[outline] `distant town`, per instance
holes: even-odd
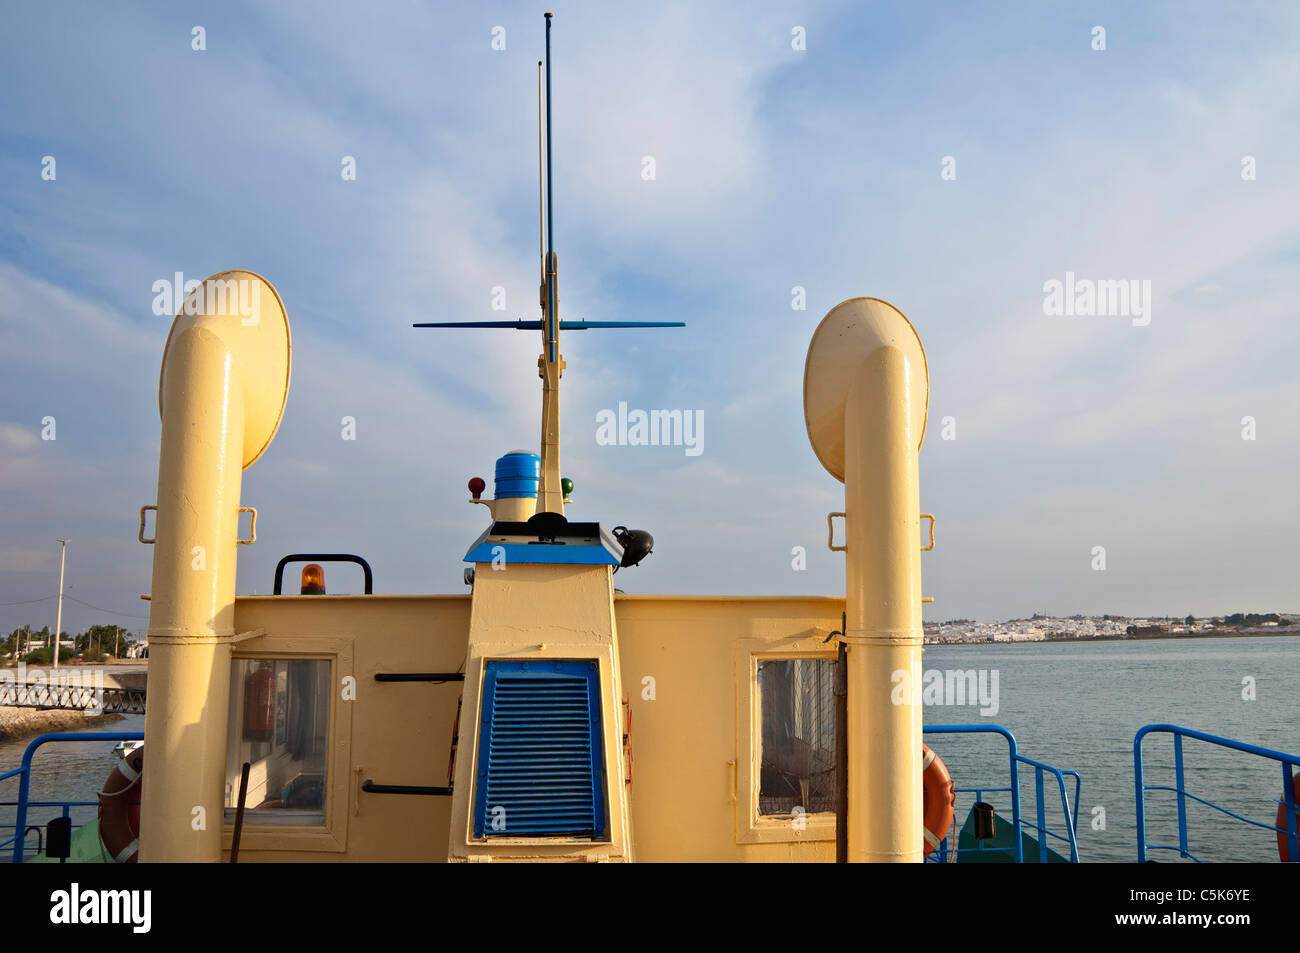
[[[1176,638],[1300,634],[1300,614],[1282,613],[1234,613],[1219,617],[1128,617],[1116,615],[1059,617],[1036,613],[1030,617],[999,622],[979,622],[962,619],[924,625],[926,644],[987,643]]]

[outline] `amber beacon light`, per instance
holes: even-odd
[[[323,567],[318,564],[308,564],[302,569],[300,595],[321,595],[326,594],[325,578]]]

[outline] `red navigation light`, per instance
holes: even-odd
[[[485,481],[479,477],[469,479],[468,486],[474,500],[479,500],[486,487]]]
[[[302,571],[300,594],[326,594],[325,580],[323,567],[318,564],[307,564]]]

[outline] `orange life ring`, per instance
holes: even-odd
[[[1288,844],[1286,808],[1283,800],[1278,807],[1275,827],[1278,828],[1277,837],[1278,851],[1281,862],[1290,863]],[[1300,774],[1295,774],[1293,778],[1293,801],[1297,806],[1298,825],[1300,825]]]
[[[954,784],[942,760],[927,746],[923,744],[923,786],[924,856],[929,856],[949,834],[955,817],[955,795]]]
[[[139,800],[142,790],[143,746],[129,753],[114,769],[99,794],[99,834],[103,845],[113,860],[120,863],[134,863],[137,858],[139,842],[140,816]]]

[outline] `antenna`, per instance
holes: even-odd
[[[538,298],[544,297],[546,278],[545,238],[546,234],[544,216],[544,188],[545,184],[543,134],[543,77],[542,73],[543,63],[539,59],[538,64],[538,144],[539,196],[539,240],[540,286],[542,293]]]
[[[551,12],[545,14],[546,27],[544,75],[542,61],[538,65],[539,231],[539,249],[541,256],[541,296],[542,316],[540,320],[444,322],[418,322],[411,326],[418,328],[512,328],[518,330],[541,330],[543,351],[538,361],[538,371],[543,383],[540,470],[537,512],[563,513],[563,490],[561,485],[559,455],[559,383],[565,363],[559,351],[559,331],[564,330],[661,327],[685,327],[684,322],[599,321],[561,321],[558,316],[557,259],[554,249],[553,207],[552,114],[550,52]]]
[[[552,110],[550,54],[551,12],[545,14],[546,30],[545,42],[546,196],[546,241],[547,249],[545,283],[546,297],[544,342],[544,352],[538,363],[543,385],[539,478],[537,494],[537,512],[564,513],[560,463],[560,380],[564,365],[558,350],[558,326],[557,259],[554,250],[553,199]]]
[[[550,54],[551,12],[546,12],[545,58],[546,116],[546,173],[547,266],[546,284],[547,288],[547,304],[546,308],[548,363],[554,364],[557,360],[557,330],[555,326],[556,318],[557,292],[556,285],[557,262],[554,251],[552,153],[551,127],[552,113]]]

